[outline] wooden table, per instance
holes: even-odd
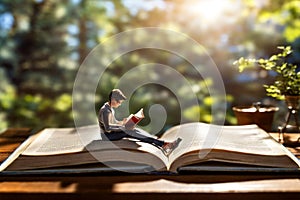
[[[62,199],[144,199],[184,199],[201,198],[218,200],[221,199],[299,199],[300,195],[300,173],[284,171],[272,172],[261,172],[257,171],[247,172],[217,172],[211,171],[201,172],[194,174],[169,175],[165,174],[144,174],[104,173],[99,171],[87,172],[83,173],[71,173],[67,172],[43,174],[27,173],[0,173],[0,199]],[[30,129],[9,129],[0,135],[0,163],[4,161],[30,134]],[[299,157],[299,148],[288,148]],[[275,139],[278,136],[274,134]]]

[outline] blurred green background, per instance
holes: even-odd
[[[92,49],[107,38],[121,32],[135,28],[148,27],[160,27],[184,33],[204,46],[218,67],[224,81],[227,97],[211,98],[207,90],[207,86],[217,84],[208,79],[199,78],[191,68],[189,63],[169,53],[161,51],[148,49],[134,51],[116,60],[108,68],[97,89],[95,112],[107,99],[108,92],[114,88],[120,77],[132,67],[147,63],[158,63],[173,67],[187,78],[198,89],[197,96],[200,106],[187,108],[183,113],[179,113],[178,103],[171,91],[158,85],[146,85],[138,89],[130,101],[130,109],[134,112],[141,107],[147,108],[153,104],[162,104],[168,113],[165,128],[178,124],[181,114],[186,121],[197,121],[208,122],[212,120],[211,105],[226,101],[227,107],[226,124],[236,124],[236,119],[232,111],[232,105],[250,105],[254,102],[260,101],[267,104],[271,104],[281,107],[281,111],[276,114],[276,124],[282,123],[286,105],[266,96],[263,85],[273,80],[274,75],[262,70],[251,70],[241,74],[232,62],[240,57],[267,57],[277,51],[277,45],[292,45],[293,53],[289,60],[299,66],[300,60],[300,1],[290,0],[169,0],[28,0],[1,0],[0,6],[0,130],[10,127],[67,127],[74,126],[72,107],[72,90],[77,71],[83,61]],[[183,97],[190,98],[183,87],[177,87]],[[196,112],[200,112],[200,118],[194,118]],[[101,56],[99,63],[106,58]],[[150,122],[145,119],[144,125]],[[140,77],[141,73],[133,76]],[[95,115],[81,117],[95,117]]]

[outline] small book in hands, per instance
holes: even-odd
[[[133,114],[130,115],[127,119],[124,125],[126,129],[127,129],[131,130],[135,128],[138,123],[144,118],[143,108],[141,108],[137,113]]]

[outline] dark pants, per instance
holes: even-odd
[[[103,140],[107,140],[111,141],[120,140],[124,138],[133,138],[138,140],[142,142],[148,143],[161,147],[164,145],[164,141],[158,140],[154,138],[148,137],[138,133],[138,130],[129,130],[125,132],[121,131],[115,132],[109,132],[101,133],[101,136]]]

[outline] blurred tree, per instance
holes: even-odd
[[[68,33],[67,26],[72,18],[72,6],[69,1],[54,1],[50,0],[36,1],[27,1],[21,0],[13,1],[5,0],[0,2],[0,13],[10,20],[10,26],[6,26],[1,35],[0,58],[0,67],[5,70],[7,76],[14,89],[10,93],[12,96],[10,107],[1,107],[6,112],[9,126],[27,126],[31,127],[38,126],[62,126],[70,124],[70,102],[64,115],[64,124],[59,124],[59,118],[54,118],[58,110],[51,105],[63,94],[69,94],[72,90],[72,83],[71,81],[75,74],[74,67],[70,66],[76,64],[70,61],[69,56],[69,50],[67,38]],[[54,120],[48,124],[46,119],[52,116]]]
[[[68,10],[68,1],[60,1],[58,2],[49,0],[39,1],[20,1],[2,1],[1,6],[6,9],[3,11],[10,13],[13,18],[12,26],[7,32],[8,36],[1,47],[2,52],[6,50],[7,58],[2,59],[1,66],[7,69],[11,81],[15,87],[19,95],[28,94],[41,94],[47,97],[54,97],[58,94],[70,91],[70,84],[65,84],[67,75],[69,72],[63,62],[68,56],[68,48],[66,39],[67,31],[66,25],[70,20],[70,14]]]
[[[287,43],[293,43],[296,39],[300,37],[300,1],[298,0],[284,0],[282,1],[278,1],[264,7],[263,8],[259,14],[259,21],[261,22],[273,24],[279,28],[281,28],[280,33],[282,33]]]
[[[26,126],[35,127],[40,125],[58,127],[72,125],[71,94],[77,69],[94,47],[112,35],[134,28],[147,27],[162,27],[186,34],[204,47],[217,66],[222,75],[228,96],[216,99],[210,98],[207,87],[212,87],[217,84],[198,76],[188,62],[169,52],[148,49],[138,50],[122,56],[109,65],[98,85],[96,99],[96,110],[107,100],[107,96],[110,90],[115,87],[121,77],[134,67],[149,63],[156,63],[171,66],[186,78],[194,88],[198,88],[196,94],[201,108],[191,106],[182,113],[178,112],[178,103],[175,95],[168,89],[154,84],[141,87],[137,90],[130,104],[130,108],[133,113],[140,107],[145,107],[157,103],[161,103],[169,113],[166,125],[172,125],[177,123],[182,114],[186,120],[211,122],[211,105],[218,105],[227,100],[228,106],[228,112],[226,118],[226,123],[235,123],[231,109],[231,102],[243,104],[261,100],[265,94],[263,88],[258,89],[262,82],[267,83],[268,76],[262,72],[249,72],[248,77],[241,77],[236,68],[231,63],[241,56],[250,56],[261,57],[271,55],[279,44],[290,43],[296,47],[296,56],[300,45],[299,30],[299,1],[286,0],[278,2],[247,0],[243,1],[235,0],[218,1],[194,0],[187,1],[149,0],[144,1],[112,0],[103,1],[85,0],[64,0],[60,1],[50,0],[1,0],[0,5],[0,37],[1,41],[0,50],[0,118],[6,121],[0,123],[0,127],[15,126]],[[164,38],[159,41],[169,43],[186,52],[190,52],[202,58],[202,54],[195,51],[181,41],[174,41],[170,38]],[[190,98],[185,87],[174,82],[179,92],[180,97]],[[146,76],[148,71],[136,71],[131,75],[133,79]],[[131,41],[122,41],[122,45],[128,45],[132,42],[142,42],[146,38],[142,35]],[[90,96],[84,93],[78,98],[82,99],[83,105],[90,100]],[[99,55],[99,67],[104,63],[108,55]],[[95,118],[95,112],[90,115],[81,118]],[[89,87],[88,81],[82,84],[82,88]],[[200,120],[193,117],[200,112]],[[294,57],[295,61],[299,62],[300,58]],[[97,71],[90,71],[92,76]],[[117,40],[115,45],[119,44]]]

